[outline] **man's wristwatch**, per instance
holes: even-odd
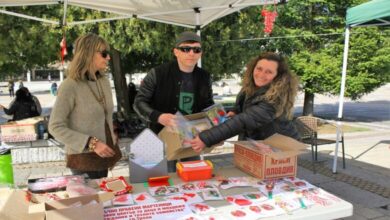
[[[88,148],[88,149],[90,152],[94,152],[94,151],[96,147],[96,145],[99,140],[100,139],[98,139],[95,137],[91,137],[89,141]]]

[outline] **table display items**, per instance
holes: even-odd
[[[201,111],[206,112],[208,119],[212,122],[213,126],[218,125],[226,121],[227,119],[227,114],[222,104],[218,103],[217,103]]]
[[[186,118],[178,111],[175,115],[176,115],[176,125],[173,129],[179,136],[182,141],[182,144],[181,142],[183,148],[191,148],[191,146],[190,141],[200,132],[207,129],[211,128],[212,126],[211,122],[209,121],[207,117],[204,117],[197,119],[190,120]]]
[[[65,190],[68,183],[72,182],[77,183],[85,183],[85,179],[84,176],[80,175],[67,175],[69,176],[51,177],[44,178],[30,179],[28,181],[28,189],[30,192],[37,193],[55,192],[58,191]]]
[[[133,186],[128,183],[124,177],[105,178],[98,180],[79,179],[79,176],[67,177],[66,192],[48,192],[40,194],[30,192],[15,200],[17,204],[28,202],[28,213],[33,220],[76,219],[113,220],[130,219],[243,219],[258,219],[281,216],[281,220],[287,216],[294,216],[297,211],[308,212],[312,209],[335,207],[343,200],[315,186],[304,180],[294,177],[290,177],[267,180],[262,180],[252,177],[225,177],[219,176],[214,179],[196,181],[180,182],[167,186],[148,187],[139,183],[136,192],[130,191]],[[64,178],[57,179],[54,177],[36,182],[44,183],[48,182],[57,186],[61,183],[65,182]],[[42,192],[42,188],[32,185],[31,189]],[[272,197],[268,196],[272,190]],[[139,189],[143,186],[144,191]],[[0,193],[0,203],[2,198]]]
[[[129,193],[132,191],[133,187],[129,184],[127,182],[123,176],[119,176],[119,177],[110,178],[102,180],[99,186],[100,186],[101,189],[108,192],[113,192],[115,196],[120,195],[121,195]]]

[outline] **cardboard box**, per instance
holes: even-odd
[[[161,140],[165,143],[166,147],[166,151],[167,159],[170,160],[175,160],[199,155],[200,154],[194,151],[193,151],[191,147],[183,147],[182,145],[183,141],[179,134],[171,131],[169,128],[166,127],[162,129],[162,130],[158,135]],[[189,115],[186,115],[185,118],[191,121],[199,120],[202,119],[206,119],[207,117],[206,113],[202,112],[200,113],[193,114]],[[206,148],[204,149],[203,153],[208,153],[212,151],[214,147],[213,145],[212,147]],[[210,123],[209,121],[210,125],[202,130],[207,129],[212,127],[211,122]]]
[[[114,198],[113,193],[102,193],[93,195],[83,196],[65,199],[32,205],[29,208],[29,213],[35,216],[40,213],[41,220],[81,220],[88,219],[99,220],[103,220],[104,213],[103,206],[102,202],[110,200]]]
[[[180,162],[176,163],[176,171],[179,177],[184,181],[191,181],[204,180],[212,178],[213,166],[213,164],[208,160],[196,160],[198,161],[194,161]]]
[[[261,153],[250,141],[240,141],[234,142],[234,163],[236,167],[253,176],[262,179],[270,179],[284,177],[291,177],[296,176],[297,168],[297,155],[301,153],[306,147],[306,145],[289,137],[279,134],[275,134],[265,140],[262,142],[278,150],[277,152]]]
[[[22,120],[9,122],[0,126],[1,130],[1,140],[5,142],[15,142],[32,141],[37,140],[37,126],[38,122],[43,121],[45,117],[39,116]]]
[[[43,220],[42,216],[38,213],[34,214],[29,214],[29,203],[26,199],[26,191],[17,189],[11,189],[4,187],[0,189],[0,220],[25,220],[23,219],[31,220]]]

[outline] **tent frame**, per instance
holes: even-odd
[[[333,173],[337,173],[337,163],[339,143],[341,140],[341,131],[343,112],[344,100],[346,80],[349,44],[351,28],[356,27],[381,26],[390,25],[390,9],[388,9],[388,0],[371,0],[371,1],[358,5],[347,10],[347,15],[345,31],[345,37],[343,57],[342,73],[339,100],[338,116],[337,129],[336,143],[332,169]],[[353,12],[351,11],[363,8],[372,7],[373,5],[377,6],[374,11],[376,14],[371,18],[367,18],[361,19],[357,22],[351,21],[353,19],[348,19],[349,12],[352,16]],[[383,11],[384,7],[386,14],[381,14],[376,11],[382,8],[381,13],[385,12]],[[376,22],[374,23],[368,23],[370,22]]]

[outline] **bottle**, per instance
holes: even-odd
[[[38,139],[43,139],[43,137],[45,130],[44,124],[41,122],[39,122],[38,125]]]

